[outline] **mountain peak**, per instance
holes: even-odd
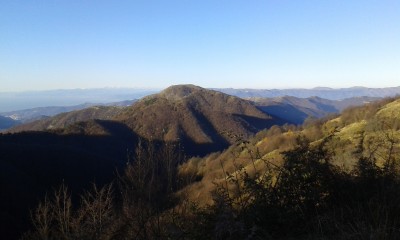
[[[188,155],[195,155],[209,153],[212,151],[218,151],[232,144],[235,140],[225,133],[231,132],[245,138],[254,134],[260,130],[281,122],[258,109],[252,102],[212,90],[205,89],[194,85],[176,85],[168,88],[158,94],[153,95],[140,101],[126,109],[113,119],[122,122],[140,136],[146,138],[158,141],[165,141],[180,142]]]
[[[186,85],[174,85],[167,88],[160,93],[160,95],[168,99],[174,100],[178,100],[188,96],[196,92],[202,91],[206,89],[194,85],[188,84],[184,84]]]

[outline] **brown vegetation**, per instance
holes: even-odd
[[[291,125],[275,126],[257,133],[253,138],[233,132],[223,137],[235,143],[227,150],[210,154],[203,158],[197,157],[183,163],[179,144],[140,141],[136,150],[128,150],[129,160],[124,170],[113,183],[102,188],[96,186],[76,201],[64,186],[50,195],[32,212],[33,230],[25,235],[26,239],[244,239],[389,239],[395,239],[400,233],[400,210],[398,206],[400,181],[399,172],[400,145],[399,122],[399,100],[393,100],[362,108],[352,108],[343,116],[333,116],[323,120],[309,121],[301,127]],[[76,137],[83,132],[103,131],[110,139],[117,133],[128,132],[126,125],[110,121],[95,121],[91,123],[79,123],[64,131],[77,132]],[[185,103],[199,89],[184,88],[184,91],[165,93],[165,98],[149,98],[143,107],[147,108],[161,101],[167,102],[172,99]],[[193,110],[202,107],[190,104]],[[227,97],[226,101],[236,101]],[[171,132],[171,136],[179,133]]]
[[[180,86],[173,86],[158,94],[146,97],[121,113],[114,119],[122,122],[131,128],[135,132],[144,138],[165,141],[173,141],[180,142],[186,150],[193,149],[189,152],[199,156],[201,151],[211,152],[221,150],[229,146],[234,141],[223,133],[231,131],[238,135],[249,137],[261,130],[269,127],[275,124],[283,123],[264,113],[255,107],[251,102],[218,92],[190,85],[182,85]]]
[[[17,126],[8,130],[8,132],[34,131],[41,131],[64,128],[78,122],[93,120],[97,119],[102,120],[108,120],[112,118],[123,109],[122,107],[104,106],[95,106],[80,110],[63,113],[57,115],[53,117],[48,118]]]

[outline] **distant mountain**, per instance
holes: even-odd
[[[243,98],[259,97],[266,98],[270,98],[284,96],[292,96],[302,98],[306,98],[314,96],[332,100],[338,100],[355,97],[360,97],[364,96],[373,97],[388,97],[395,96],[400,94],[400,85],[399,87],[377,88],[356,87],[346,88],[339,88],[337,89],[321,87],[310,89],[238,89],[228,88],[214,89],[222,92]]]
[[[40,107],[55,106],[67,106],[78,105],[84,103],[94,103],[117,102],[132,99],[139,99],[150,94],[159,93],[160,89],[146,89],[124,88],[100,88],[98,89],[67,89],[40,91],[16,92],[0,92],[0,112],[9,112],[24,109],[28,109]],[[399,87],[381,88],[371,88],[359,87],[332,89],[332,88],[321,87],[310,89],[238,89],[228,88],[210,89],[215,90],[243,98],[256,97],[276,97],[288,95],[303,98],[314,96],[334,100],[349,98],[359,96],[383,97],[390,96],[394,96],[400,93],[400,85]]]
[[[150,94],[156,93],[160,91],[156,89],[146,89],[124,88],[100,88],[98,89],[65,89],[55,90],[39,91],[17,92],[0,92],[0,112],[8,112],[23,109],[28,109],[40,107],[55,106],[67,106],[78,105],[84,103],[103,103],[118,102],[128,100],[139,99]]]
[[[122,111],[124,107],[110,106],[93,106],[83,109],[69,112],[61,113],[55,116],[46,118],[16,126],[8,130],[8,132],[34,131],[44,131],[54,129],[64,128],[72,124],[79,122],[92,120],[96,119],[101,120],[106,120],[111,119],[117,114]]]
[[[79,110],[87,108],[94,106],[128,106],[132,104],[138,100],[125,100],[125,101],[106,103],[87,103],[71,106],[56,106],[40,107],[28,109],[13,111],[0,113],[0,116],[8,117],[21,122],[22,123],[32,122],[33,121],[43,119],[49,117],[54,116],[61,113]]]
[[[339,100],[329,100],[318,97],[300,98],[289,96],[282,96],[284,97],[268,98],[250,98],[249,100],[254,101],[258,108],[270,115],[278,117],[288,122],[288,123],[301,124],[309,117],[320,118],[332,113],[340,113],[344,109],[351,106],[357,106],[381,99],[374,97],[356,97]]]
[[[202,88],[192,85],[178,85],[167,88],[160,93],[146,97],[142,99],[132,106],[127,108],[115,118],[128,126],[139,135],[149,139],[153,139],[163,141],[177,141],[182,143],[188,152],[197,154],[219,150],[224,148],[231,144],[234,140],[228,136],[229,132],[235,135],[241,135],[246,138],[254,134],[262,129],[267,128],[275,124],[283,124],[281,120],[270,116],[258,109],[252,102],[219,92]]]
[[[17,120],[21,121],[23,123],[29,122],[49,117],[56,115],[60,113],[83,109],[86,108],[93,106],[94,104],[89,103],[85,103],[85,104],[76,105],[72,106],[56,106],[42,107],[27,109],[20,110],[8,112],[0,113],[0,115],[8,117]]]
[[[232,136],[247,138],[259,131],[275,124],[283,124],[285,121],[267,114],[257,108],[253,102],[245,100],[219,92],[191,85],[179,85],[170,87],[158,94],[148,96],[128,107],[117,107],[97,106],[75,111],[64,113],[48,118],[13,127],[7,132],[36,131],[43,131],[59,129],[71,129],[67,127],[76,123],[95,119],[102,120],[114,120],[127,126],[136,134],[146,139],[161,141],[180,142],[188,155],[197,154],[201,155],[226,148],[235,140]],[[87,132],[84,125],[79,125],[82,133],[86,134],[101,135],[102,131],[96,133],[96,127]]]
[[[12,128],[8,132],[31,131],[41,131],[66,127],[77,122],[95,119],[109,120],[116,119],[130,125],[133,130],[147,138],[171,141],[182,138],[188,138],[195,143],[204,143],[211,144],[215,141],[208,133],[216,137],[213,124],[209,119],[214,119],[218,126],[217,131],[224,131],[220,126],[229,126],[233,129],[240,129],[240,133],[249,136],[249,132],[230,122],[221,124],[222,119],[230,119],[223,116],[215,117],[222,112],[227,111],[236,116],[243,115],[242,109],[256,107],[268,115],[273,116],[278,124],[285,123],[301,124],[309,117],[321,118],[331,113],[338,113],[350,106],[357,106],[379,99],[372,97],[357,97],[340,100],[330,100],[317,97],[301,98],[288,96],[272,98],[248,98],[253,104],[248,105],[247,101],[229,96],[236,101],[233,105],[237,104],[237,109],[233,108],[225,98],[230,98],[224,94],[194,86],[181,85],[169,88],[159,94],[146,97],[130,108],[124,109],[120,107],[92,106],[81,110],[64,113],[49,118],[38,114],[50,114],[58,111],[84,107],[91,104],[86,104],[69,107],[52,107],[27,110],[13,113],[14,115],[30,117],[37,116],[39,120]],[[107,105],[132,105],[133,101],[116,102]],[[257,126],[251,130],[251,134],[260,129]],[[252,113],[258,114],[256,109],[251,109]],[[262,128],[264,128],[262,121],[258,121]],[[243,102],[247,103],[246,107],[242,107]],[[203,122],[209,121],[208,125]],[[252,122],[248,126],[256,123]],[[178,110],[179,114],[175,114]]]
[[[11,118],[2,116],[0,116],[0,130],[7,129],[16,125],[20,124],[20,122]]]

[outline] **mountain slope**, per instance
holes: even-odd
[[[205,151],[210,152],[227,147],[233,140],[225,133],[231,133],[235,135],[240,135],[246,138],[265,128],[267,128],[275,124],[282,124],[283,122],[264,113],[258,109],[250,102],[242,99],[218,92],[191,85],[176,85],[168,88],[158,94],[149,96],[144,98],[118,115],[115,119],[122,122],[134,130],[134,132],[145,138],[166,141],[177,141],[182,143],[186,149],[190,152],[198,154]]]
[[[82,192],[84,189],[88,189],[95,183],[100,186],[111,181],[115,176],[117,170],[122,171],[126,165],[128,155],[134,151],[137,141],[137,136],[123,124],[111,121],[97,120],[76,123],[62,129],[44,132],[22,132],[11,134],[0,134],[0,184],[3,196],[0,200],[0,232],[10,239],[17,239],[16,235],[27,230],[29,219],[29,212],[45,195],[63,184],[67,185],[69,189],[76,193]]]
[[[128,106],[134,103],[137,100],[127,100],[123,101],[107,103],[87,103],[71,106],[56,106],[40,107],[20,110],[0,113],[0,116],[8,117],[21,122],[26,123],[45,118],[54,116],[61,113],[75,111],[84,109],[95,106],[119,106],[121,107]]]
[[[54,129],[63,128],[77,122],[93,120],[93,119],[106,120],[111,119],[123,109],[123,107],[105,106],[93,106],[80,110],[63,113],[59,114],[55,116],[20,125],[13,127],[6,132],[36,131],[42,131]]]
[[[400,158],[400,99],[385,99],[362,106],[346,109],[340,116],[322,122],[318,121],[312,124],[296,128],[275,126],[267,130],[259,132],[255,137],[251,138],[246,142],[241,142],[220,153],[214,153],[202,158],[193,158],[179,167],[183,177],[199,180],[186,187],[182,192],[191,199],[203,204],[211,203],[212,199],[210,192],[216,189],[216,184],[225,184],[227,174],[235,174],[239,167],[243,166],[251,177],[257,173],[262,174],[268,170],[268,166],[280,166],[282,159],[282,153],[293,148],[296,144],[296,139],[300,136],[305,136],[314,144],[320,143],[325,138],[332,135],[326,147],[332,154],[331,163],[344,171],[351,171],[361,156],[375,161],[378,166],[384,166],[389,161],[395,162],[397,169]]]
[[[282,96],[284,97],[268,98],[250,98],[249,100],[254,101],[259,108],[266,113],[283,119],[289,123],[298,124],[302,124],[307,117],[320,118],[333,113],[339,113],[347,107],[362,105],[380,99],[373,97],[356,97],[339,100],[331,100],[318,97],[300,98],[289,96]]]
[[[9,133],[25,131],[44,131],[65,128],[72,124],[93,119],[112,120],[125,124],[134,132],[145,139],[177,142],[181,143],[187,154],[201,155],[226,148],[234,141],[232,136],[247,138],[259,131],[275,124],[282,124],[287,123],[278,118],[272,117],[258,109],[252,102],[218,92],[191,85],[178,85],[166,89],[160,93],[146,97],[127,108],[98,106],[61,114],[52,117],[21,125],[8,130]],[[93,128],[89,134],[96,134]],[[89,131],[81,130],[86,133]]]
[[[16,125],[20,124],[20,122],[11,118],[2,116],[0,116],[0,130],[7,129]]]

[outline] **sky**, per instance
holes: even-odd
[[[294,88],[331,87],[336,88],[356,86],[377,87],[389,87],[400,86],[400,1],[374,0],[323,0],[245,0],[241,1],[229,0],[128,0],[0,0],[0,92],[59,89],[116,87],[153,88],[163,88],[171,85],[188,83],[211,88]]]

